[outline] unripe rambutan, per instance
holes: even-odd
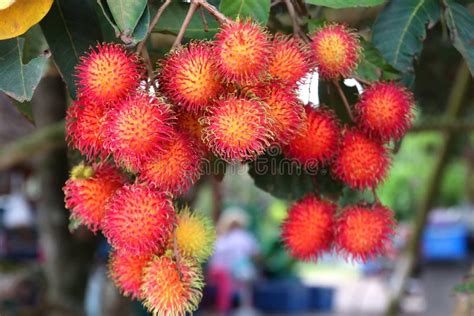
[[[263,153],[265,149],[269,146],[274,136],[270,130],[272,123],[267,113],[268,110],[265,104],[257,100],[238,97],[231,95],[223,99],[218,100],[204,120],[203,136],[205,141],[215,154],[227,161],[243,161],[252,159]]]
[[[198,180],[201,175],[201,170],[204,154],[200,147],[188,136],[179,132],[175,132],[170,141],[164,149],[144,162],[140,170],[140,174],[139,178],[153,187],[161,191],[166,191],[174,195],[179,195],[187,192],[190,187]]]
[[[222,83],[217,71],[215,57],[212,46],[208,43],[200,42],[192,42],[186,46],[179,48],[171,53],[166,59],[161,62],[161,67],[160,74],[158,78],[160,84],[159,89],[172,103],[182,107],[188,111],[196,112],[205,110],[209,104],[211,99],[217,98],[223,89]]]
[[[331,24],[318,29],[312,36],[312,40],[311,45],[313,58],[317,66],[320,77],[327,80],[336,79],[349,76],[356,67],[359,59],[360,49],[359,41],[357,35],[350,30],[345,25]]]
[[[179,251],[184,256],[194,258],[200,262],[205,260],[212,254],[214,243],[216,236],[214,226],[209,218],[201,214],[194,212],[191,213],[190,209],[186,207],[179,212],[177,220],[177,226],[175,232],[176,239]]]
[[[163,103],[159,99],[142,94],[138,94],[129,97],[116,104],[115,107],[108,112],[105,128],[105,147],[111,151],[116,162],[133,171],[137,171],[144,161],[161,151],[166,144],[170,141],[173,132],[174,115],[167,104]]]
[[[72,106],[68,108],[66,118],[66,138],[69,146],[78,149],[81,154],[87,157],[87,159],[92,160],[96,158],[100,158],[104,159],[108,154],[104,147],[104,139],[103,139],[105,119],[107,111],[105,106],[89,102],[85,102],[82,100],[77,100]]]
[[[401,138],[411,126],[413,116],[412,111],[414,102],[412,93],[404,88],[393,83],[378,82],[372,85],[364,91],[359,102],[356,104],[357,122],[360,126],[367,134],[379,137],[385,141],[392,138],[396,140]]]
[[[239,21],[235,23],[228,23],[224,25],[216,36],[215,46],[216,54],[216,59],[218,63],[218,68],[223,78],[229,80],[234,81],[240,84],[257,80],[267,68],[270,54],[270,47],[269,37],[265,31],[258,25],[248,21],[244,22]]]
[[[352,130],[346,130],[334,162],[332,168],[333,173],[342,181],[352,188],[357,189],[374,188],[384,178],[389,168],[390,162],[387,150],[381,142],[375,139],[370,138],[358,131]]]
[[[143,281],[144,269],[149,263],[153,257],[151,254],[135,256],[125,252],[114,251],[110,256],[108,265],[110,278],[114,281],[115,285],[119,288],[124,295],[129,296],[133,299],[137,298],[141,300],[141,288]]]
[[[329,162],[333,157],[338,147],[341,136],[341,132],[337,118],[331,110],[320,107],[315,109],[309,105],[305,106],[306,116],[306,124],[302,129],[291,141],[285,148],[284,152],[287,157],[294,159],[304,166],[311,167]]]
[[[89,165],[80,164],[72,169],[70,179],[66,181],[63,189],[65,196],[65,205],[71,212],[73,217],[78,219],[85,225],[94,232],[102,228],[103,221],[106,210],[106,204],[109,199],[114,193],[118,189],[124,184],[125,180],[123,176],[114,168],[111,165],[104,163]]]
[[[114,44],[99,44],[96,48],[91,50],[87,55],[80,58],[80,62],[76,67],[76,73],[78,89],[78,95],[98,104],[103,104],[117,101],[125,97],[136,90],[143,75],[144,67],[139,61],[137,55],[128,53],[122,45]]]
[[[336,223],[336,246],[339,251],[351,257],[355,260],[367,261],[368,259],[384,253],[387,245],[391,240],[390,238],[394,233],[393,227],[396,225],[393,216],[393,212],[387,208],[381,205],[376,205],[369,207],[362,205],[348,206],[342,210],[342,214]]]
[[[176,220],[174,209],[171,201],[164,193],[153,190],[144,185],[136,184],[131,185],[126,185],[118,190],[110,199],[107,205],[107,209],[103,224],[103,233],[111,245],[119,251],[124,251],[132,255],[143,255],[153,253],[160,253],[166,245],[173,231]]]
[[[167,256],[155,257],[145,269],[142,288],[142,295],[144,299],[144,304],[150,312],[156,315],[185,315],[196,310],[202,297],[202,291],[204,284],[202,272],[200,266],[193,260],[186,258],[181,258],[178,265],[174,260]]]
[[[268,68],[268,71],[272,78],[278,79],[290,86],[295,86],[297,82],[303,78],[311,69],[313,67],[310,53],[299,39],[277,34],[274,38],[272,44],[272,52]]]
[[[293,204],[288,212],[288,216],[282,226],[282,238],[291,255],[299,259],[306,260],[316,259],[321,255],[323,251],[329,250],[333,241],[334,220],[336,205],[330,202],[322,200],[312,195],[308,195]]]

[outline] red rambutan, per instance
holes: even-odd
[[[359,59],[360,49],[359,41],[357,35],[350,30],[345,25],[331,24],[318,29],[312,36],[312,40],[311,45],[313,57],[319,72],[320,77],[327,80],[336,79],[349,76],[356,67]]]
[[[379,137],[385,141],[393,138],[397,140],[401,138],[411,126],[413,116],[412,111],[414,102],[412,93],[404,88],[393,83],[378,82],[372,85],[367,89],[363,93],[360,100],[356,105],[357,121],[360,126],[367,134]]]
[[[335,211],[337,206],[330,202],[322,200],[312,195],[308,195],[293,204],[288,212],[288,216],[282,226],[282,238],[291,255],[299,259],[306,260],[316,259],[321,255],[323,251],[329,250],[333,241],[333,235]]]
[[[205,115],[199,113],[199,114],[189,112],[185,111],[179,111],[177,114],[177,122],[176,126],[178,131],[186,134],[192,138],[193,140],[204,148],[207,148],[203,142],[202,136],[202,132],[203,128],[199,120]]]
[[[334,162],[332,168],[333,174],[345,183],[352,188],[357,189],[374,188],[384,178],[389,168],[390,162],[388,151],[380,141],[368,137],[356,130],[346,130]]]
[[[103,104],[117,101],[132,93],[137,89],[144,73],[144,68],[136,54],[129,54],[122,45],[116,44],[99,44],[96,48],[91,50],[87,55],[80,58],[80,62],[76,68],[76,73],[78,89],[78,95],[98,104]]]
[[[376,205],[369,207],[362,205],[348,206],[342,210],[342,214],[336,223],[336,246],[339,251],[351,257],[355,260],[360,260],[364,262],[371,258],[384,253],[388,244],[391,240],[391,235],[395,234],[393,229],[396,224],[391,210],[381,205]]]
[[[103,233],[113,247],[120,251],[124,251],[132,255],[143,255],[153,253],[160,253],[166,245],[173,231],[176,220],[176,215],[171,201],[166,194],[151,189],[146,186],[138,184],[124,186],[115,192],[108,202],[107,209],[103,224]]]

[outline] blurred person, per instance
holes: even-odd
[[[214,253],[209,262],[209,275],[210,283],[215,286],[217,291],[216,304],[216,308],[220,315],[225,315],[231,310],[234,295],[238,294],[240,307],[236,314],[249,315],[255,314],[252,305],[252,285],[257,276],[257,270],[254,261],[260,253],[259,246],[255,238],[246,228],[248,224],[248,217],[244,210],[240,208],[234,207],[224,211],[217,224],[217,236]]]

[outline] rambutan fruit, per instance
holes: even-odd
[[[80,62],[76,67],[76,74],[78,90],[78,95],[97,104],[102,104],[115,102],[134,92],[138,87],[141,80],[144,74],[144,68],[136,54],[132,54],[127,52],[124,46],[117,44],[99,44],[86,55],[80,58]]]
[[[323,252],[330,249],[333,241],[333,233],[335,218],[335,211],[337,206],[331,202],[322,200],[313,195],[307,195],[302,199],[294,203],[289,210],[288,215],[282,226],[282,238],[291,255],[298,259],[307,260],[317,259]]]
[[[202,136],[203,134],[202,132],[203,128],[199,120],[205,115],[200,113],[194,113],[186,111],[178,111],[177,114],[177,118],[176,127],[179,132],[184,133],[191,137],[194,141],[203,147],[207,148],[203,142]]]
[[[93,103],[94,102],[85,102],[82,100],[77,100],[72,106],[68,108],[66,118],[66,138],[69,146],[78,149],[80,153],[90,160],[97,158],[101,158],[104,159],[108,154],[104,147],[104,139],[103,139],[105,119],[107,111],[105,106]]]
[[[284,149],[284,152],[287,157],[294,159],[302,165],[308,167],[312,167],[325,164],[331,161],[338,147],[341,136],[341,132],[338,121],[334,113],[329,109],[321,107],[315,109],[309,105],[305,106],[306,116],[306,124]]]
[[[185,315],[196,310],[202,298],[202,291],[204,284],[203,275],[200,267],[196,262],[189,258],[181,258],[177,264],[172,258],[165,256],[161,257],[155,257],[144,270],[143,284],[141,289],[144,300],[144,304],[150,312],[156,315]]]
[[[255,99],[249,99],[230,95],[225,98],[216,101],[216,105],[212,108],[204,120],[203,137],[205,141],[215,154],[227,161],[243,161],[252,159],[263,153],[273,140],[274,136],[270,129],[272,122],[268,115],[268,110],[267,105]]]
[[[189,137],[185,133],[175,132],[164,149],[144,162],[140,170],[139,178],[157,190],[168,192],[173,195],[179,195],[186,192],[201,176],[202,168],[201,170],[204,154],[200,147]]]
[[[161,151],[170,140],[173,133],[174,115],[169,106],[156,98],[142,94],[136,94],[118,102],[108,113],[105,128],[105,147],[111,151],[116,162],[122,165],[131,171],[137,171],[144,161]]]
[[[216,59],[218,63],[218,68],[223,78],[240,84],[257,80],[267,69],[271,47],[268,34],[258,25],[254,24],[249,21],[245,22],[238,21],[234,23],[228,23],[222,26],[221,31],[216,36],[215,46],[216,54]]]
[[[359,189],[372,188],[378,185],[384,178],[389,168],[390,161],[387,149],[381,142],[376,139],[370,138],[358,131],[354,130],[346,130],[334,162],[332,168],[333,174],[353,189]]]
[[[159,192],[140,184],[134,184],[124,186],[115,192],[108,202],[106,214],[103,223],[103,233],[113,247],[119,251],[124,251],[132,255],[143,255],[153,253],[161,253],[166,245],[173,231],[176,220],[175,212],[171,201],[165,193]]]
[[[115,251],[110,255],[108,267],[110,278],[114,281],[115,285],[119,288],[124,295],[129,296],[133,299],[137,298],[141,300],[141,288],[143,281],[144,269],[152,259],[153,255],[149,254],[145,255],[131,255],[125,252]]]
[[[336,24],[330,24],[318,29],[311,37],[311,42],[312,54],[320,76],[322,79],[329,80],[336,79],[349,76],[356,67],[358,62],[361,49],[357,35],[344,25]]]
[[[414,104],[412,93],[406,89],[393,83],[377,82],[365,90],[355,108],[356,112],[357,122],[362,129],[369,135],[373,135],[380,138],[385,141],[392,139],[399,140],[411,126],[413,115],[412,111]]]
[[[159,89],[172,103],[184,108],[185,110],[196,112],[205,110],[209,104],[211,99],[217,98],[223,89],[222,81],[218,73],[212,46],[208,43],[202,42],[192,42],[186,46],[179,48],[171,53],[168,57],[161,62],[161,69],[158,79],[160,84]]]
[[[110,165],[106,163],[94,164],[87,166],[82,163],[72,169],[70,179],[66,181],[63,189],[65,196],[65,205],[71,212],[73,218],[79,219],[81,223],[85,225],[94,232],[102,228],[103,221],[106,211],[106,204],[110,197],[124,184],[125,180],[123,176],[114,168]]]
[[[381,205],[378,204],[371,207],[362,205],[348,206],[342,210],[342,214],[338,219],[336,223],[336,248],[342,253],[353,258],[355,260],[365,261],[378,255],[383,254],[386,250],[387,244],[391,242],[391,237],[394,233],[395,222],[392,211]]]
[[[205,261],[212,253],[216,235],[214,226],[209,218],[197,212],[191,212],[189,208],[185,207],[178,213],[177,224],[175,232],[176,239],[179,251],[184,256],[194,258],[199,261]]]
[[[281,34],[277,34],[272,41],[272,52],[268,68],[268,72],[272,78],[280,80],[287,85],[294,87],[311,69],[313,65],[310,52],[299,39],[286,36]]]

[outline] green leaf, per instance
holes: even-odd
[[[414,72],[413,60],[420,55],[422,48],[422,43],[426,36],[426,27],[432,27],[438,20],[440,16],[440,7],[437,0],[398,0],[396,1],[390,1],[378,17],[374,25],[372,42],[390,64],[403,73]]]
[[[147,7],[144,12],[139,21],[132,35],[132,41],[135,45],[136,44],[144,39],[146,35],[150,22],[150,11],[148,7]]]
[[[398,71],[388,63],[376,48],[369,42],[363,39],[362,38],[360,42],[363,49],[363,55],[361,60],[358,65],[357,69],[355,71],[356,76],[359,78],[370,81],[387,80],[394,80],[399,79],[400,76]]]
[[[28,101],[20,102],[16,100],[12,99],[12,103],[17,109],[26,119],[32,123],[34,123],[34,119],[33,114],[31,102]]]
[[[91,47],[102,41],[102,35],[99,23],[95,12],[88,1],[64,0],[55,0],[51,10],[47,15],[40,23],[42,29],[50,48],[55,62],[63,78],[66,83],[70,94],[73,99],[76,97],[76,90],[74,76],[74,68],[78,64],[80,56]]]
[[[38,57],[40,55],[44,54],[47,49],[48,49],[48,45],[39,25],[37,24],[31,28],[24,34],[21,37],[25,39],[25,42],[23,50],[23,63],[27,63],[34,58]]]
[[[116,24],[120,30],[124,35],[131,35],[133,32],[143,14],[144,14],[147,2],[146,0],[107,0],[107,3]]]
[[[306,3],[311,4],[324,6],[332,8],[339,8],[360,7],[368,7],[380,5],[386,1],[384,0],[305,0]],[[404,1],[402,0],[396,0],[399,1]]]
[[[264,25],[268,22],[269,17],[271,2],[270,0],[222,0],[219,7],[220,11],[224,14],[234,19],[238,17],[243,19],[247,18],[251,18],[259,22]]]
[[[465,7],[453,1],[445,0],[446,9],[444,13],[447,24],[453,44],[465,59],[471,72],[474,76],[474,18]]]
[[[31,100],[33,93],[39,82],[43,74],[47,61],[47,56],[40,56],[30,60],[28,64],[23,64],[22,60],[23,50],[25,39],[18,37],[13,39],[0,41],[0,90],[19,102],[22,102]]]
[[[309,33],[313,33],[316,30],[324,26],[327,22],[326,20],[318,19],[310,19],[312,20],[308,20],[308,31]]]

